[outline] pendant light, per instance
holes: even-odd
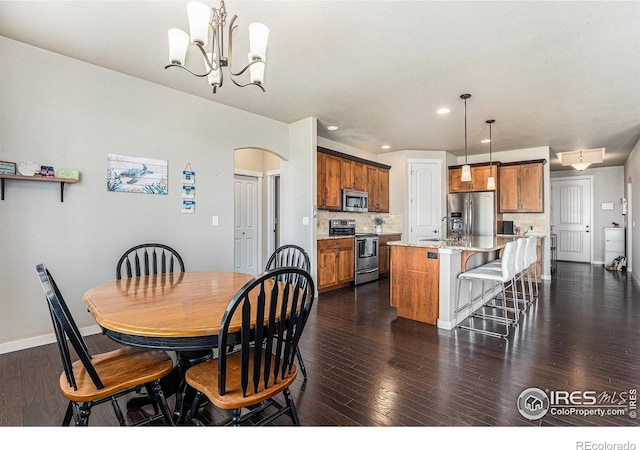
[[[462,167],[461,181],[466,182],[471,180],[471,176],[470,167],[467,161],[468,152],[467,147],[467,112],[466,105],[467,99],[471,97],[471,94],[463,94],[459,97],[464,100],[465,107],[464,110],[464,118],[465,146],[465,163]]]
[[[490,172],[489,176],[487,180],[487,190],[494,190],[496,189],[495,178],[493,177],[492,168],[492,134],[491,130],[492,128],[492,124],[496,121],[492,119],[486,121],[489,125],[489,130],[490,136],[489,134],[490,152]]]

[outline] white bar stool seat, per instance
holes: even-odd
[[[513,290],[513,281],[516,274],[516,242],[507,242],[500,263],[500,271],[483,266],[458,274],[458,287],[454,315],[454,320],[458,327],[464,329],[492,336],[506,338],[509,333],[510,324],[517,323],[518,313],[517,300],[514,298],[514,308],[508,308],[507,303],[507,293],[509,286]],[[480,313],[476,312],[486,306],[495,307],[497,305],[487,305],[493,299],[500,295],[505,305],[497,307],[504,312],[502,316]],[[485,328],[475,327],[475,320],[489,320],[504,327],[504,332],[495,331]],[[467,303],[461,306],[460,301],[462,286],[465,281],[468,286],[468,294]],[[458,313],[465,310],[469,311],[467,319],[469,325],[458,324]],[[476,288],[479,281],[481,285],[480,293]],[[514,318],[509,317],[509,312],[514,312]],[[487,282],[491,284],[487,291],[485,286]]]

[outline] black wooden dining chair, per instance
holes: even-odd
[[[185,377],[187,383],[197,391],[187,419],[200,425],[196,415],[204,395],[216,406],[233,412],[230,425],[250,424],[263,425],[286,413],[296,426],[300,423],[289,387],[296,378],[295,351],[312,308],[314,297],[314,284],[309,272],[298,268],[284,267],[267,271],[255,277],[241,288],[230,302],[223,316],[220,326],[218,358],[199,364],[187,370]],[[258,420],[253,420],[259,414],[265,414],[274,407],[276,411]],[[285,404],[278,402],[275,398],[280,393],[284,394]],[[232,342],[239,342],[239,350],[233,350]],[[243,408],[247,408],[249,412],[242,414]]]
[[[184,272],[185,268],[183,260],[179,253],[174,249],[167,245],[159,243],[143,243],[126,250],[117,263],[116,270],[116,279],[138,277],[144,275],[149,275],[179,272]],[[138,410],[150,403],[156,413],[158,410],[152,394],[141,394],[140,387],[137,391],[139,395],[130,399],[127,405],[127,410]],[[172,395],[175,388],[170,385],[175,383],[173,379],[168,379],[163,383],[168,396]]]
[[[116,273],[116,279],[119,280],[125,276],[128,278],[151,274],[181,272],[185,271],[183,260],[179,253],[172,248],[164,244],[156,243],[145,243],[133,247],[127,250],[120,258],[117,264]]]
[[[280,267],[297,267],[309,272],[311,268],[310,263],[310,259],[306,251],[302,248],[296,245],[290,244],[289,244],[278,247],[272,254],[268,260],[265,269],[268,270]],[[307,372],[299,347],[296,345],[296,356],[305,381],[307,380]]]
[[[76,426],[87,426],[92,407],[110,401],[120,426],[128,425],[118,404],[117,398],[134,391],[140,386],[145,386],[148,392],[152,392],[161,412],[130,425],[142,425],[164,419],[166,424],[173,425],[173,419],[159,382],[160,378],[170,373],[173,368],[173,361],[166,352],[129,347],[125,347],[102,354],[91,355],[66,303],[50,273],[44,264],[38,264],[36,268],[47,302],[64,370],[60,377],[60,387],[62,394],[69,402],[62,425],[68,426],[73,418]],[[79,359],[72,363],[69,342]]]

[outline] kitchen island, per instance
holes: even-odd
[[[507,238],[491,236],[475,236],[454,240],[426,239],[415,242],[403,241],[388,242],[391,249],[391,264],[390,305],[397,308],[397,316],[435,325],[448,330],[455,328],[454,313],[457,290],[457,276],[462,272],[478,266],[497,258],[501,249],[513,238]],[[461,304],[465,303],[467,298],[461,298]],[[465,316],[459,315],[458,322]]]

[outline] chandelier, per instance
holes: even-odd
[[[168,31],[169,39],[169,57],[170,63],[164,68],[179,67],[198,77],[207,77],[209,84],[213,87],[213,94],[223,85],[224,77],[222,68],[226,68],[230,80],[236,85],[240,87],[255,85],[265,92],[263,85],[266,60],[266,50],[269,32],[268,26],[257,22],[249,24],[249,33],[250,49],[248,55],[248,64],[238,71],[232,70],[233,31],[239,26],[234,25],[237,18],[236,14],[232,17],[227,28],[227,14],[224,0],[221,0],[219,8],[210,8],[201,2],[188,2],[187,9],[190,35],[180,29],[173,28]],[[188,48],[192,43],[201,53],[205,68],[199,70],[187,68],[185,64]],[[248,70],[250,82],[243,83],[235,80],[242,75]],[[225,49],[225,39],[228,43]]]
[[[579,171],[583,171],[584,170],[594,163],[602,163],[604,159],[605,148],[597,148],[593,149],[580,150],[560,153],[557,153],[558,158],[563,166],[570,166]]]

